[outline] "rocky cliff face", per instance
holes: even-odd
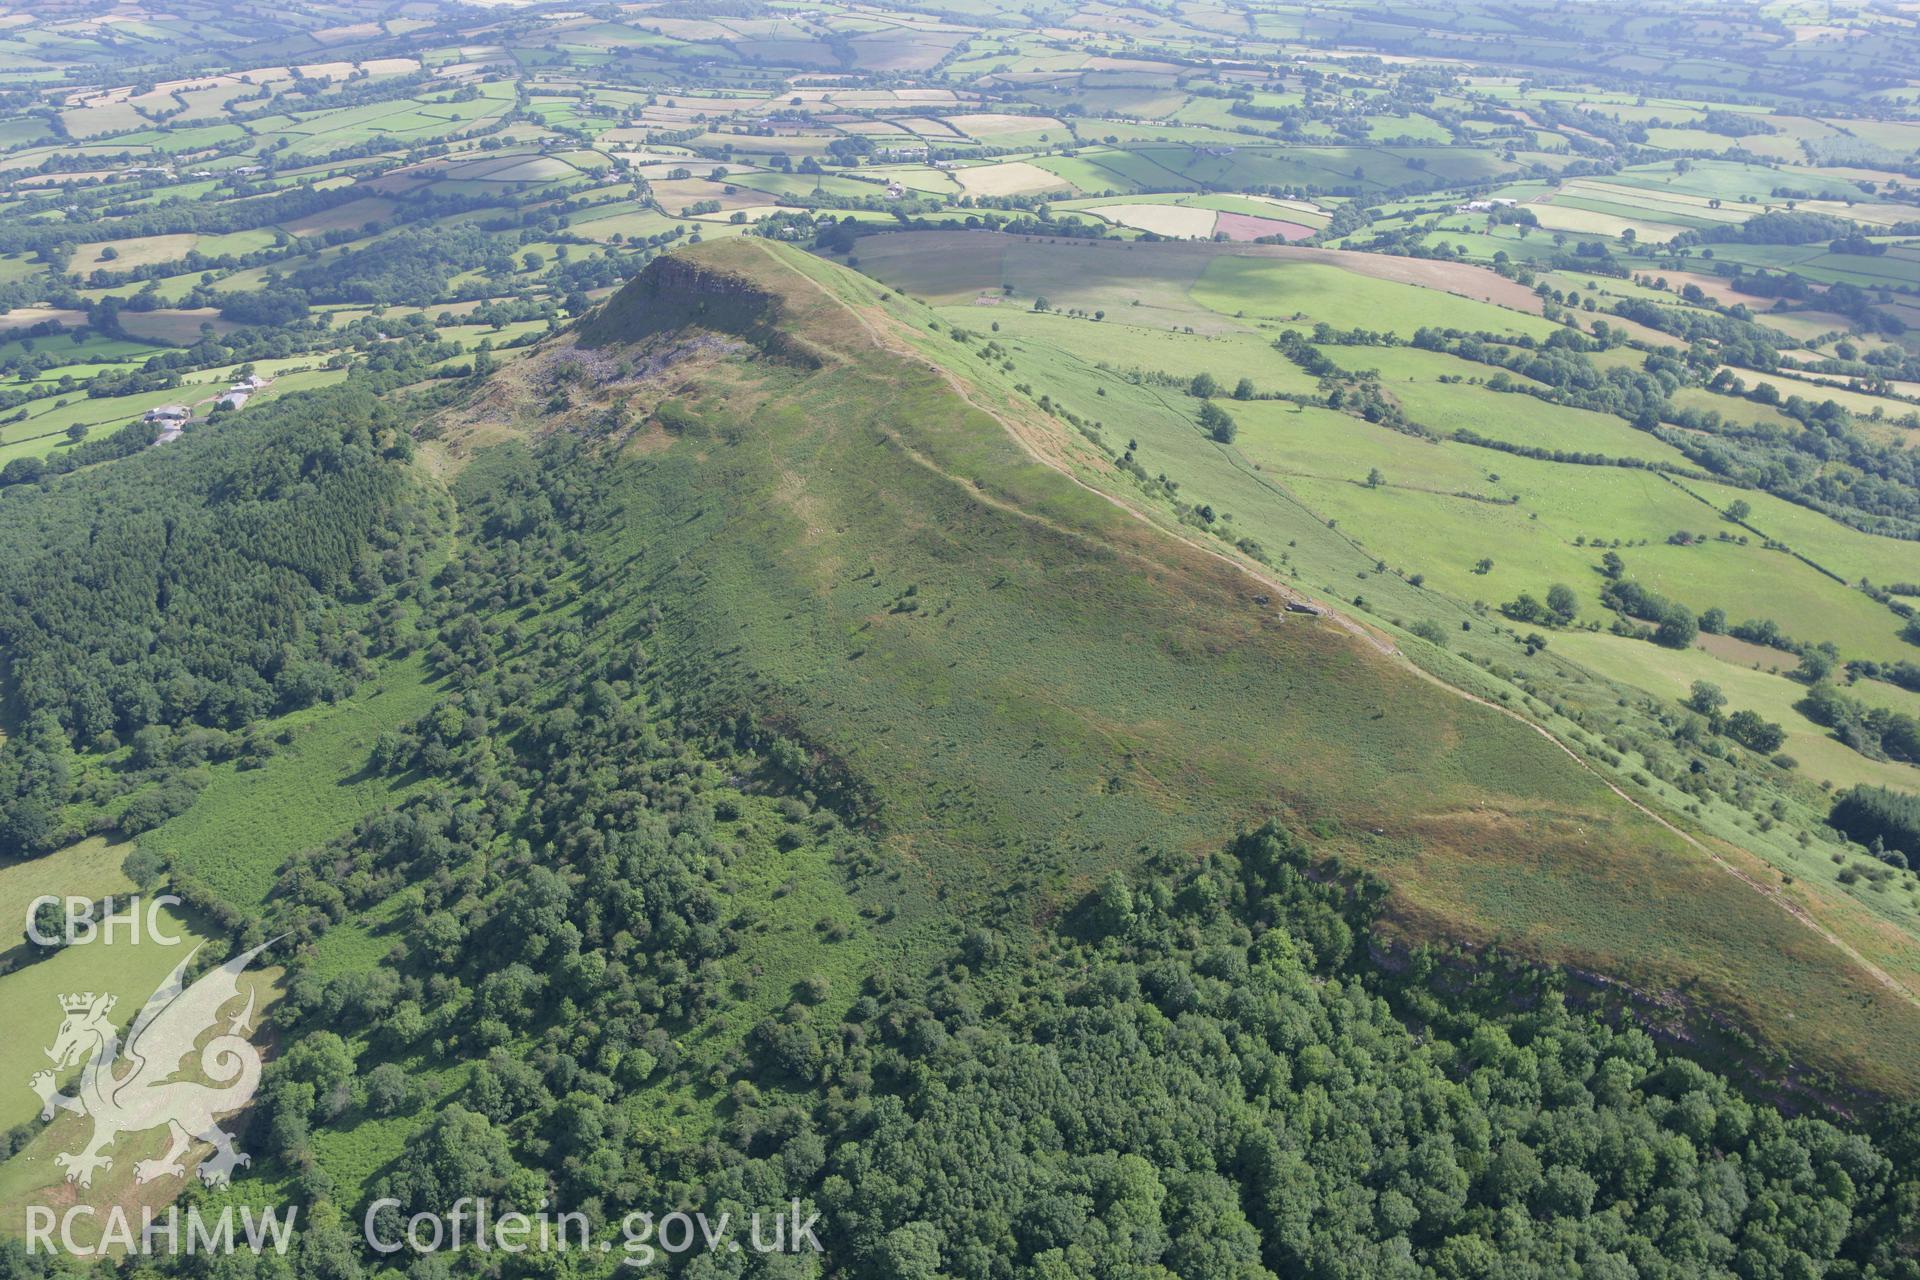
[[[579,326],[579,344],[589,347],[639,342],[661,333],[696,328],[740,336],[769,354],[811,365],[820,363],[817,354],[782,330],[783,301],[745,277],[679,253],[658,257]]]

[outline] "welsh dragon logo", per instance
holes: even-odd
[[[238,976],[272,941],[237,956],[187,986],[184,977],[197,945],[148,999],[128,1033],[124,1052],[109,1017],[117,998],[88,992],[60,997],[64,1019],[48,1055],[55,1068],[36,1073],[29,1083],[43,1103],[43,1121],[64,1110],[91,1118],[92,1135],[81,1149],[54,1156],[69,1182],[88,1188],[96,1171],[113,1167],[107,1151],[120,1137],[167,1126],[171,1144],[160,1158],[135,1162],[135,1182],[185,1174],[182,1159],[196,1140],[211,1144],[214,1152],[199,1165],[198,1174],[211,1187],[228,1183],[234,1169],[251,1163],[217,1122],[247,1105],[258,1086],[262,1066],[259,1052],[244,1035],[253,1028],[254,996],[199,1052],[200,1067],[212,1084],[173,1078],[201,1036],[218,1025],[222,1008],[241,995]],[[84,1061],[72,1096],[57,1092],[56,1073]]]

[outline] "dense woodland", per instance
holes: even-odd
[[[429,539],[428,507],[405,472],[411,441],[382,402],[377,374],[366,384],[273,405],[242,426],[148,453],[135,464],[90,469],[63,480],[0,489],[0,639],[23,732],[0,744],[0,856],[33,856],[64,845],[90,829],[142,830],[192,799],[178,768],[234,755],[248,726],[269,715],[337,697],[351,689],[388,638],[371,617],[375,600],[417,571]],[[91,777],[73,758],[81,750],[113,758],[121,767]]]

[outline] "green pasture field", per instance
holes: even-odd
[[[1665,214],[1653,217],[1642,214],[1624,214],[1613,212],[1599,212],[1556,200],[1552,203],[1533,206],[1540,226],[1548,232],[1565,232],[1571,237],[1617,240],[1630,230],[1642,241],[1664,245],[1689,228],[1681,223],[1665,219]]]
[[[0,256],[0,284],[9,284],[29,279],[48,271],[47,265],[35,261],[23,253]]]
[[[1630,346],[1610,347],[1606,350],[1587,353],[1588,360],[1603,373],[1613,369],[1643,369],[1645,365],[1646,352]]]
[[[16,118],[0,123],[0,147],[9,149],[29,145],[44,140],[51,132],[51,128],[45,121],[35,117]]]
[[[882,182],[835,174],[784,174],[774,170],[744,173],[729,174],[726,181],[731,184],[777,196],[805,196],[816,192],[858,198],[879,196],[885,188]],[[704,171],[696,166],[694,172],[698,174]]]
[[[585,219],[577,217],[569,223],[569,230],[577,235],[605,243],[615,233],[628,240],[640,239],[664,233],[679,222],[650,210],[629,207]]]
[[[189,128],[150,129],[116,136],[115,142],[131,145],[149,146],[163,153],[195,151],[238,143],[251,136],[240,126],[233,124],[215,124]]]
[[[1661,149],[1691,151],[1724,151],[1734,144],[1735,140],[1701,129],[1655,127],[1647,131],[1648,145]]]
[[[182,302],[201,281],[202,272],[190,271],[154,280],[151,293],[162,303],[172,305]],[[111,297],[124,301],[147,289],[149,282],[134,280],[104,288],[84,288],[79,291],[81,297],[92,302]],[[247,284],[257,283],[271,267],[262,267],[226,275],[225,281],[242,280]],[[128,312],[123,312],[122,327],[127,328],[151,322],[156,312]]]
[[[951,172],[932,169],[914,164],[875,165],[862,171],[865,175],[883,182],[889,180],[896,181],[907,190],[951,197],[961,194],[961,187]]]
[[[1797,395],[1816,405],[1829,399],[1856,415],[1856,424],[1864,428],[1869,425],[1858,420],[1871,417],[1877,410],[1886,416],[1898,418],[1914,410],[1915,406],[1909,403],[1853,390],[1846,386],[1794,375],[1785,371],[1765,372],[1733,367],[1735,373],[1751,388],[1765,382],[1773,385],[1785,399]]]
[[[1849,696],[1867,705],[1920,718],[1920,693],[1885,681],[1861,678],[1845,686]]]
[[[1609,677],[1648,690],[1676,703],[1686,699],[1694,681],[1716,683],[1728,694],[1728,711],[1752,710],[1787,729],[1788,738],[1782,750],[1797,761],[1799,769],[1815,782],[1844,787],[1860,781],[1906,790],[1920,789],[1920,768],[1895,762],[1869,760],[1833,738],[1830,731],[1810,720],[1794,707],[1805,695],[1806,687],[1775,672],[1791,670],[1796,660],[1789,654],[1777,654],[1777,663],[1762,669],[1721,659],[1702,648],[1669,649],[1644,641],[1602,633],[1570,631],[1556,634],[1550,642],[1571,658]],[[1869,698],[1878,695],[1864,684],[1848,689],[1850,696]]]
[[[1477,262],[1491,262],[1499,252],[1522,264],[1549,260],[1558,251],[1551,241],[1550,232],[1536,231],[1524,238],[1504,227],[1488,230],[1474,225],[1482,220],[1477,214],[1440,219],[1438,232],[1429,238],[1432,244],[1447,243]],[[1367,241],[1370,233],[1363,231],[1340,242],[1338,247],[1355,248]]]
[[[1590,295],[1603,302],[1608,299],[1625,298],[1639,299],[1682,310],[1702,310],[1678,296],[1678,285],[1664,289],[1630,279],[1597,274],[1585,275],[1577,271],[1542,271],[1536,273],[1536,280],[1545,282],[1558,289],[1577,291],[1583,300]],[[1655,281],[1665,277],[1665,273],[1655,270],[1641,272]],[[1635,348],[1631,354],[1640,354]],[[1613,318],[1604,315],[1596,318]]]
[[[1165,373],[1184,380],[1204,371],[1230,391],[1242,376],[1252,380],[1257,393],[1315,394],[1316,381],[1272,349],[1270,339],[1260,334],[1171,332],[1131,322],[1136,308],[1096,321],[1053,313],[1037,313],[1017,305],[951,306],[938,309],[939,316],[950,325],[963,328],[979,339],[994,339],[1016,351],[1016,360],[1065,358],[1086,366],[1105,365],[1122,374],[1134,371]],[[1097,404],[1091,411],[1096,418],[1106,407]]]
[[[1122,201],[1104,195],[1052,202],[1055,209],[1093,209],[1113,203],[1138,204],[1161,204],[1242,214],[1314,227],[1324,226],[1328,220],[1327,213],[1293,205],[1300,202],[1282,202],[1251,196],[1181,192],[1171,193],[1160,192],[1129,195]],[[1056,167],[1052,161],[1035,161],[1051,169]]]
[[[214,780],[191,810],[141,838],[200,876],[231,902],[256,903],[264,898],[279,865],[293,852],[322,843],[346,830],[359,815],[388,804],[396,804],[419,789],[419,779],[371,779],[365,763],[375,735],[429,711],[438,695],[418,657],[384,666],[369,687],[344,702],[283,717],[274,727],[292,731],[295,740],[256,771],[238,772],[229,765],[214,766]],[[331,1156],[342,1158],[341,1174],[357,1180],[369,1177],[396,1152],[413,1122],[403,1119],[342,1126],[323,1135]],[[316,970],[324,975],[354,967],[354,957],[385,950],[392,941],[362,926],[330,932],[316,947]],[[178,957],[166,948],[146,947],[121,981],[130,987],[147,985],[130,997],[138,1001]],[[414,1077],[431,1094],[441,1094],[463,1079],[440,1064],[420,1063]],[[19,1156],[6,1167],[5,1182],[31,1182],[35,1176]],[[70,973],[58,977],[69,984],[87,978],[100,990],[105,979]],[[12,984],[25,974],[0,978],[0,984]],[[250,1182],[249,1195],[261,1188]]]
[[[79,1150],[90,1127],[84,1117],[62,1115],[32,1134],[27,1144],[0,1166],[0,1229],[16,1236],[25,1233],[28,1204],[83,1204],[93,1210],[92,1217],[76,1216],[75,1238],[92,1244],[100,1240],[102,1222],[110,1206],[136,1204],[143,1198],[134,1179],[138,1160],[160,1156],[168,1141],[163,1128],[123,1138],[112,1147],[113,1164],[84,1192],[67,1184],[52,1158],[58,1152]],[[71,948],[36,966],[40,982],[51,982],[57,990],[46,993],[53,1013],[42,1034],[29,1033],[20,1043],[42,1047],[51,1041],[60,1015],[53,998],[62,984],[79,983],[78,990],[112,991],[120,1000],[114,1015],[132,1018],[141,1004],[202,938],[176,922],[171,932],[182,939],[179,946],[104,947],[95,945]],[[273,1006],[283,969],[265,963],[240,977],[239,987],[252,999],[256,1017]],[[39,1113],[33,1095],[22,1089],[36,1126]],[[9,993],[9,999],[30,999],[33,993],[22,990]],[[45,1065],[37,1053],[29,1061],[34,1068]],[[63,973],[54,971],[62,961],[69,961]],[[11,1051],[0,1049],[0,1056],[12,1057]]]
[[[286,374],[275,378],[273,384],[258,395],[265,397],[282,395],[297,391],[317,388],[345,380],[350,375],[345,369],[321,369],[317,368]]]
[[[219,235],[182,234],[155,236],[128,241],[97,241],[78,246],[68,264],[68,271],[86,273],[97,268],[112,271],[167,263],[183,258],[191,250],[210,258],[247,253],[270,247],[276,239],[270,230],[249,230]],[[113,260],[102,259],[101,251],[113,248],[119,256]]]
[[[1189,292],[1199,305],[1229,316],[1242,312],[1260,319],[1307,325],[1320,320],[1341,328],[1379,328],[1409,338],[1420,327],[1450,327],[1546,337],[1558,326],[1539,317],[1413,285],[1359,275],[1328,264],[1256,257],[1218,256],[1208,264]]]
[[[9,914],[10,946],[4,957],[16,967],[0,976],[0,995],[12,1016],[8,1035],[0,1040],[0,1074],[17,1086],[0,1092],[0,1125],[10,1127],[38,1119],[40,1101],[26,1086],[33,1073],[51,1067],[43,1051],[53,1043],[63,1016],[58,997],[79,992],[110,993],[119,999],[115,1018],[130,1017],[201,938],[175,909],[160,907],[159,917],[166,932],[181,939],[177,947],[157,941],[146,935],[147,912],[143,904],[138,943],[119,933],[111,944],[101,940],[66,947],[45,958],[32,957],[24,942],[12,942],[11,933],[23,927],[25,902],[38,894],[26,893],[27,879],[15,876],[3,889],[8,897],[22,896],[22,911]],[[116,845],[105,855],[96,845],[104,842],[87,841],[41,860],[55,864],[35,874],[43,892],[98,897],[128,893],[133,886],[108,858],[126,851]]]
[[[1631,578],[1694,609],[1723,608],[1731,623],[1770,618],[1784,626],[1792,619],[1803,642],[1832,641],[1848,656],[1897,661],[1913,652],[1897,638],[1895,620],[1882,605],[1781,552],[1764,550],[1751,534],[1747,547],[1713,540],[1720,531],[1738,534],[1710,509],[1651,472],[1554,464],[1455,444],[1431,445],[1348,418],[1338,429],[1312,430],[1316,419],[1275,415],[1271,420],[1256,407],[1243,416],[1240,446],[1247,456],[1278,476],[1319,515],[1356,531],[1370,551],[1461,599],[1496,605],[1527,591],[1538,597],[1559,581],[1593,603],[1602,585],[1598,567],[1603,543],[1632,543],[1619,549]],[[1693,547],[1667,545],[1668,537],[1681,530],[1710,539]],[[1377,489],[1364,484],[1374,467],[1387,478]],[[1475,572],[1482,557],[1494,561],[1489,573]]]
[[[22,386],[36,386],[45,393],[53,393],[62,377],[73,379],[77,382],[84,382],[100,374],[125,372],[141,368],[144,361],[78,363],[69,365],[46,368],[30,379],[22,379]]]
[[[433,141],[459,133],[502,111],[503,103],[484,97],[462,102],[405,101],[372,103],[362,107],[337,108],[325,112],[297,117],[272,132],[256,123],[260,143],[267,146],[287,138],[289,155],[320,155],[351,144],[389,138],[408,144]]]
[[[1150,156],[1135,150],[1115,150],[1082,151],[1076,158],[1077,166],[1091,166],[1090,184],[1082,184],[1069,173],[1062,173],[1083,190],[1105,190],[1109,185],[1118,191],[1137,190],[1198,189],[1196,181],[1162,165]]]
[[[1812,345],[1836,333],[1843,333],[1854,327],[1851,321],[1835,313],[1812,310],[1779,311],[1770,309],[1756,316],[1756,322],[1783,335],[1791,342]]]
[[[122,318],[122,327],[132,336],[177,346],[191,346],[208,328],[217,333],[229,332],[239,327],[236,323],[220,317],[216,309],[210,307],[194,309],[158,309],[147,312],[126,312]]]
[[[137,130],[150,123],[130,101],[88,103],[61,112],[61,121],[65,135],[77,139],[85,139]]]
[[[74,341],[75,330],[68,331],[48,337],[0,341],[0,361],[31,353],[47,354],[87,361],[103,360],[142,360],[167,348],[125,339],[107,338],[89,331],[83,341]]]
[[[24,927],[32,901],[44,895],[80,896],[92,899],[134,892],[135,886],[122,870],[123,862],[134,846],[129,842],[114,842],[96,835],[45,856],[0,867],[0,918],[10,928],[6,951],[0,951],[0,963],[15,969],[26,959],[24,942],[12,935]]]
[[[1676,390],[1668,399],[1677,408],[1717,412],[1726,421],[1744,424],[1765,424],[1794,435],[1805,429],[1800,423],[1772,406],[1760,404],[1744,398],[1720,394],[1703,387],[1687,386]]]
[[[1181,123],[1174,118],[1134,122],[1118,120],[1081,120],[1073,122],[1078,136],[1089,143],[1113,140],[1121,146],[1132,147],[1145,142],[1196,146],[1240,145],[1247,142],[1246,136],[1231,129]]]
[[[1920,253],[1897,248],[1877,257],[1828,253],[1825,245],[1790,246],[1731,244],[1715,246],[1716,258],[1770,271],[1789,271],[1819,283],[1847,282],[1867,289],[1884,285],[1909,287],[1920,286]]]
[[[1729,485],[1690,481],[1686,485],[1722,509],[1736,499],[1746,501],[1753,510],[1745,522],[1766,535],[1784,543],[1851,583],[1863,578],[1882,584],[1912,579],[1915,563],[1916,543],[1861,532],[1803,506],[1763,492],[1736,489]]]
[[[1086,124],[1086,133],[1101,134],[1109,121],[1097,119],[1107,113],[1139,119],[1168,119],[1189,99],[1180,89],[1146,86],[1088,87],[1084,85],[1068,96],[1066,100],[1079,103],[1093,119],[1075,122],[1078,133],[1080,124]]]
[[[1116,167],[1101,163],[1105,160],[1125,153],[1099,152],[1070,157],[1058,156],[1037,157],[1031,162],[1062,178],[1079,190],[1099,194],[1110,192],[1121,195],[1129,195],[1141,189],[1141,183]]]
[[[1732,620],[1807,618],[1800,640],[1831,640],[1849,656],[1896,660],[1913,652],[1896,638],[1897,620],[1884,607],[1782,552],[1763,550],[1753,534],[1745,547],[1714,541],[1691,547],[1668,546],[1671,533],[1738,533],[1711,508],[1655,475],[1639,470],[1549,463],[1465,445],[1427,442],[1334,413],[1266,402],[1230,405],[1241,429],[1235,448],[1264,476],[1300,499],[1316,520],[1336,520],[1376,556],[1464,600],[1496,605],[1526,591],[1540,597],[1554,582],[1566,583],[1587,599],[1587,617],[1596,617],[1601,545],[1620,539],[1621,549],[1630,577],[1697,610],[1721,606]],[[1169,466],[1197,502],[1214,496],[1210,482]],[[1713,492],[1715,500],[1745,496],[1771,516],[1776,506],[1765,494]],[[1823,552],[1828,546],[1801,528],[1772,536],[1796,535]],[[1256,518],[1242,502],[1228,505],[1241,524]],[[1365,482],[1375,468],[1386,478],[1376,489]],[[1474,571],[1482,557],[1495,563],[1486,575]],[[1153,471],[1164,464],[1151,453],[1143,461]]]
[[[1181,124],[1191,126],[1211,127],[1228,130],[1247,122],[1231,113],[1231,103],[1219,98],[1199,96],[1191,98],[1171,115],[1171,119]],[[1256,105],[1268,106],[1280,95],[1256,94],[1254,101]]]
[[[1555,208],[1580,210],[1617,217],[1629,222],[1635,222],[1651,215],[1664,225],[1678,226],[1683,229],[1703,229],[1715,226],[1725,220],[1694,213],[1688,205],[1652,200],[1636,203],[1621,199],[1604,199],[1583,190],[1572,194],[1556,195],[1550,204]]]
[[[691,139],[687,145],[693,148],[733,147],[733,154],[758,158],[782,152],[795,159],[811,156],[817,159],[827,156],[828,145],[840,135],[836,133],[785,135],[766,137],[710,132]],[[957,138],[950,140],[941,138],[942,146],[969,147],[975,145],[971,139]],[[903,142],[912,140],[902,137]]]
[[[1419,141],[1445,144],[1453,141],[1453,135],[1445,126],[1428,116],[1418,114],[1398,115],[1371,115],[1367,117],[1369,138],[1377,142],[1389,142],[1409,138]]]
[[[1321,350],[1338,365],[1351,370],[1372,368],[1381,371],[1383,389],[1400,402],[1409,418],[1444,435],[1464,428],[1500,442],[1541,449],[1601,454],[1611,458],[1634,458],[1694,470],[1694,466],[1680,451],[1612,415],[1549,403],[1526,394],[1494,392],[1475,385],[1437,382],[1430,373],[1411,371],[1430,362],[1406,359],[1410,356],[1436,356],[1438,360],[1467,365],[1444,355],[1401,348],[1326,348]]]
[[[1282,203],[1257,197],[1222,194],[1203,194],[1176,198],[1191,206],[1297,223],[1312,227],[1324,227],[1329,220],[1326,212],[1292,207],[1292,203]]]
[[[1656,212],[1670,221],[1689,221],[1701,225],[1744,222],[1760,212],[1764,206],[1722,201],[1715,207],[1714,198],[1679,191],[1669,187],[1616,183],[1600,179],[1577,178],[1564,183],[1555,194],[1554,200],[1590,200],[1612,209],[1635,213]]]
[[[1613,185],[1666,189],[1704,197],[1718,197],[1730,205],[1749,195],[1764,206],[1778,199],[1770,194],[1777,186],[1788,185],[1842,198],[1859,193],[1848,183],[1820,176],[1808,170],[1783,170],[1767,166],[1720,160],[1695,160],[1687,173],[1678,173],[1673,162],[1642,166],[1630,166],[1606,178]]]

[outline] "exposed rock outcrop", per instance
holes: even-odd
[[[584,348],[637,343],[660,333],[695,328],[735,335],[773,356],[816,368],[822,361],[818,351],[782,329],[783,303],[778,296],[763,289],[744,276],[715,267],[684,254],[668,254],[657,258],[578,327],[578,341]]]

